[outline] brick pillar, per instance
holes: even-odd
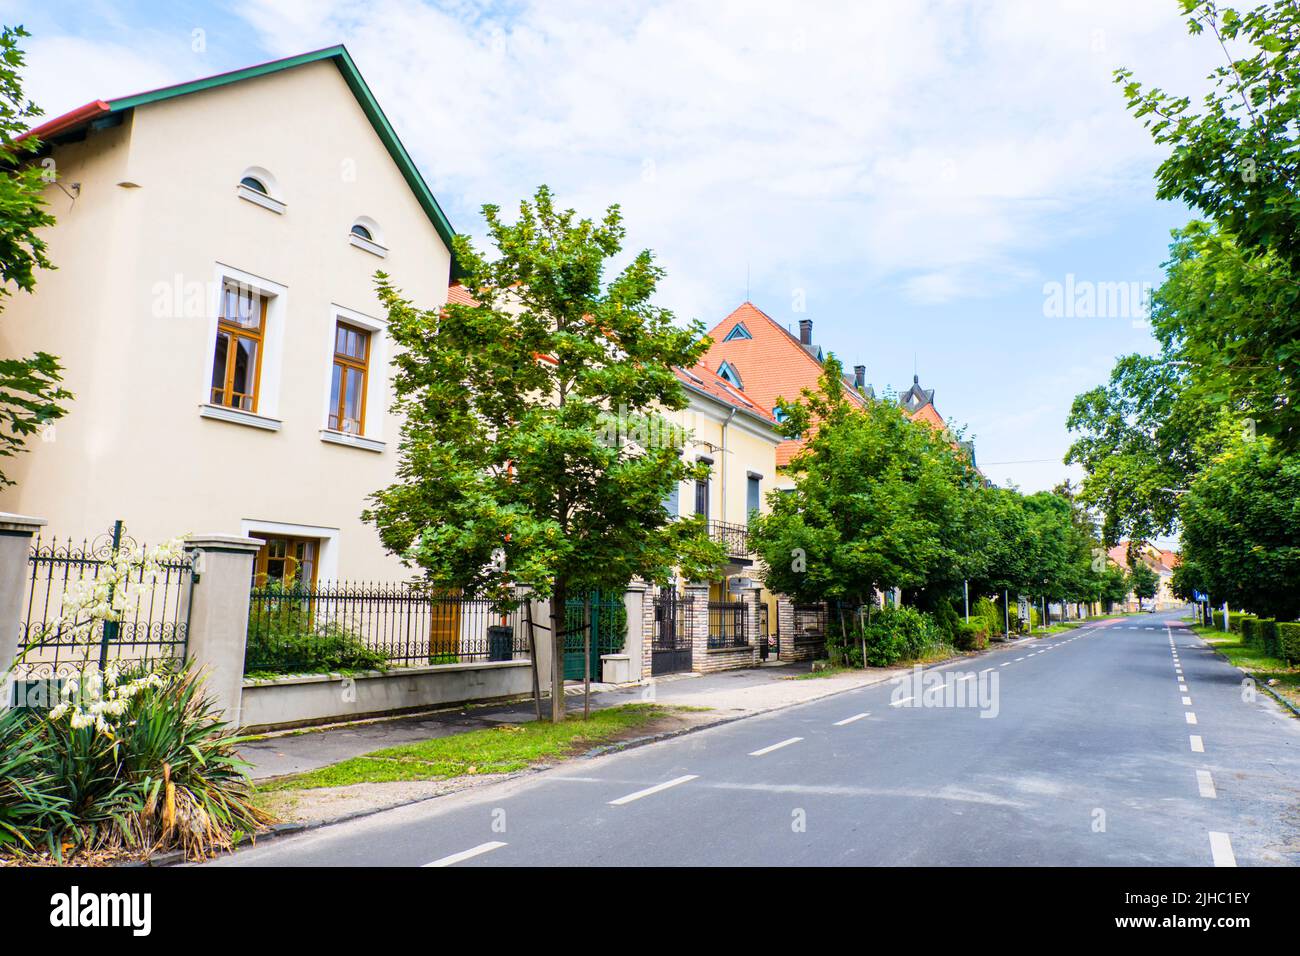
[[[780,648],[779,660],[787,661],[794,659],[794,604],[789,598],[783,595],[777,595],[777,633],[779,634]]]
[[[709,586],[707,582],[693,582],[686,585],[685,594],[690,599],[690,611],[687,618],[689,630],[686,631],[692,647],[692,670],[698,672],[702,671],[708,658],[708,631],[709,617],[708,613],[709,593]]]
[[[187,656],[201,668],[205,678],[205,693],[215,700],[217,708],[232,727],[240,726],[242,690],[252,574],[255,555],[264,542],[255,538],[221,535],[200,535],[186,538],[186,549],[197,554],[187,641]]]
[[[742,599],[746,606],[745,617],[746,632],[751,650],[751,665],[757,665],[759,661],[759,648],[761,619],[760,614],[762,595],[762,587],[755,586],[744,590],[742,594]]]
[[[642,638],[640,664],[640,675],[642,680],[652,677],[652,661],[653,643],[657,628],[656,615],[656,604],[662,589],[652,585],[647,585],[642,597]]]
[[[23,620],[24,604],[32,538],[41,526],[46,524],[45,519],[0,512],[0,710],[9,707],[12,699],[12,676],[8,673],[17,656]]]

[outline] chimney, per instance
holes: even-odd
[[[856,388],[863,389],[866,383],[865,380],[866,369],[865,365],[856,365],[854,368],[854,384]]]
[[[812,319],[799,319],[799,331],[800,343],[804,345],[812,345]]]

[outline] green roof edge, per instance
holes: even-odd
[[[344,45],[330,47],[156,90],[107,101],[110,111],[116,112],[187,94],[216,88],[323,60],[333,60],[389,154],[447,247],[451,250],[455,231],[361,75]],[[452,270],[453,276],[458,273],[453,253]]]

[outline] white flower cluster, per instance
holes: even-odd
[[[144,689],[162,687],[166,681],[165,674],[155,671],[122,683],[116,668],[111,665],[103,675],[93,670],[83,675],[83,682],[71,677],[60,690],[60,703],[50,710],[47,718],[55,722],[68,715],[72,729],[96,728],[101,733],[113,735],[116,722],[124,715],[132,698]]]
[[[122,620],[124,613],[139,600],[147,595],[166,572],[166,565],[175,563],[183,557],[184,538],[175,538],[151,548],[123,548],[114,553],[102,566],[97,577],[70,582],[65,590],[59,619],[46,626],[41,638],[53,633],[60,633],[77,641],[90,642],[97,631],[96,623]]]

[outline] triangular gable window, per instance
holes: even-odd
[[[752,339],[752,335],[742,321],[732,328],[722,341],[730,341],[734,339]]]
[[[735,387],[743,389],[743,385],[737,371],[728,362],[723,361],[718,370],[718,375],[726,381]]]

